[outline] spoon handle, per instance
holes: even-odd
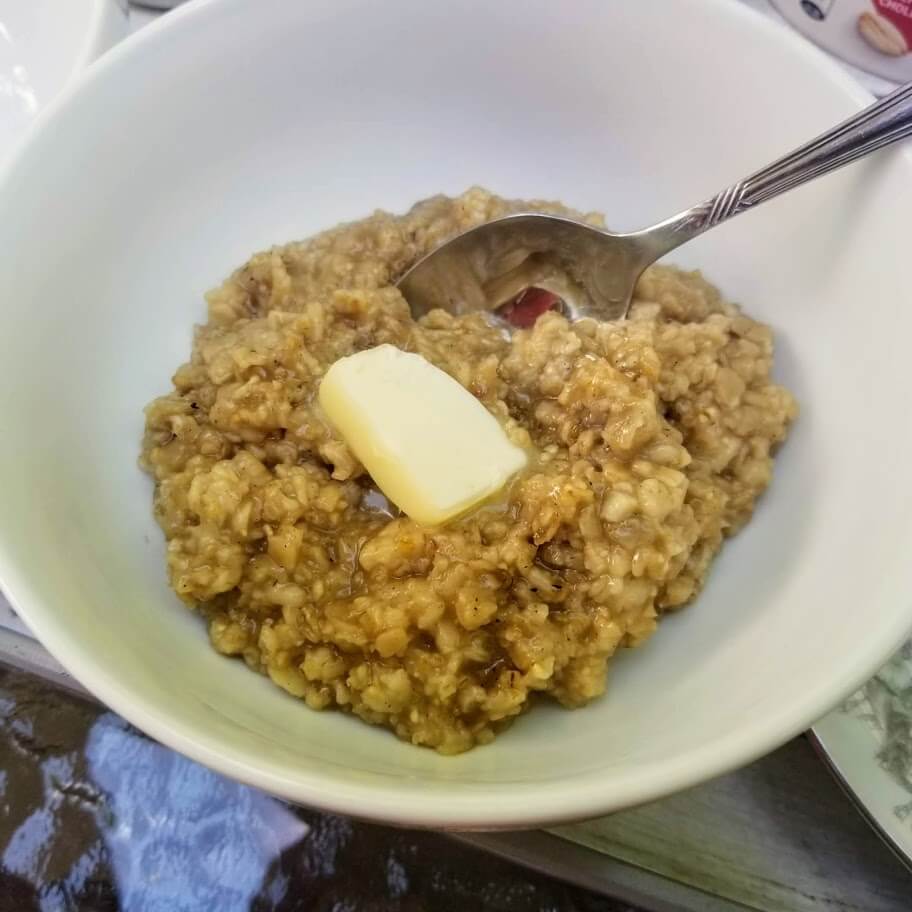
[[[642,240],[648,239],[657,258],[707,230],[747,210],[811,180],[857,160],[876,150],[912,135],[912,82],[905,85],[804,145],[744,179],[728,187],[713,197],[639,234]]]

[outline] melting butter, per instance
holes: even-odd
[[[498,492],[528,462],[525,451],[511,442],[494,416],[461,384],[422,357],[386,344],[335,361],[325,376],[319,390],[319,402],[325,414],[389,500],[415,521],[427,525],[438,525],[461,514]]]

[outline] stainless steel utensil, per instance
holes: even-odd
[[[651,227],[630,233],[611,233],[571,219],[535,213],[514,214],[480,225],[442,244],[412,267],[397,283],[416,318],[437,307],[456,313],[498,308],[531,286],[542,288],[559,295],[571,317],[588,316],[603,320],[622,319],[628,312],[634,287],[645,268],[682,244],[738,214],[912,134],[912,83],[904,86],[810,142],[724,190],[712,198]]]

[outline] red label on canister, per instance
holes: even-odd
[[[873,4],[881,21],[873,23],[881,29],[880,39],[882,43],[881,50],[894,56],[900,56],[909,52],[912,47],[912,2],[908,0],[873,0]]]
[[[895,83],[903,83],[912,80],[912,0],[770,0],[786,21],[810,39],[842,59],[862,69]]]

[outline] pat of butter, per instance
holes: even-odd
[[[526,464],[526,453],[510,441],[494,416],[470,393],[454,379],[422,357],[386,344],[337,360],[330,368],[319,387],[319,401],[324,412],[385,495],[411,518],[422,524],[437,525],[463,512],[501,489],[512,475]]]

